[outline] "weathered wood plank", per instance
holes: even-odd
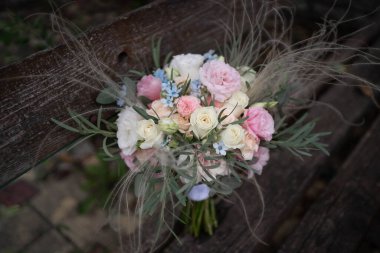
[[[313,157],[304,161],[292,157],[289,153],[276,151],[272,152],[270,162],[258,180],[262,188],[265,198],[265,214],[262,223],[256,232],[257,236],[267,242],[269,246],[264,245],[252,238],[246,225],[241,207],[238,201],[234,200],[235,204],[230,208],[224,204],[217,209],[229,209],[227,215],[221,222],[219,227],[211,238],[202,238],[197,240],[187,235],[182,236],[183,246],[178,245],[175,241],[164,252],[178,252],[182,250],[189,252],[258,252],[269,249],[274,231],[294,207],[310,183],[322,168],[330,163],[331,159],[321,154],[317,154]],[[362,119],[372,106],[371,101],[348,87],[334,87],[321,98],[322,102],[333,105],[345,115],[349,121],[354,122]],[[332,135],[325,139],[325,143],[329,143],[332,156],[346,143],[351,141],[345,137],[350,133],[351,126],[343,123],[340,118],[329,109],[317,106],[310,110],[310,118],[321,118],[316,131],[333,131]],[[237,191],[245,204],[246,211],[252,226],[256,224],[261,211],[259,199],[252,185],[246,184]]]
[[[94,75],[83,62],[83,56],[69,50],[68,46],[62,45],[53,50],[36,54],[20,63],[0,69],[0,171],[0,186],[17,177],[42,160],[76,138],[77,136],[55,126],[51,121],[52,117],[62,120],[68,119],[67,107],[79,113],[99,108],[94,102],[98,91],[78,84],[77,80],[87,83],[97,89],[105,84],[93,80],[85,74]],[[179,1],[162,0],[148,5],[121,18],[109,25],[88,33],[87,40],[81,39],[82,43],[89,44],[98,59],[118,73],[125,73],[127,69],[150,65],[150,44],[153,36],[162,38],[162,50],[164,55],[170,51],[175,53],[186,52],[200,53],[215,47],[215,41],[221,41],[224,35],[222,28],[216,24],[217,20],[227,18],[229,6],[232,2],[228,0],[212,1],[193,0]]]
[[[380,116],[376,121],[361,142],[357,147],[354,152],[339,170],[338,174],[330,184],[325,193],[321,195],[318,201],[311,207],[298,228],[288,239],[280,251],[282,253],[289,252],[293,253],[298,252],[356,252],[358,245],[365,235],[372,220],[380,211],[380,198],[378,194],[379,190],[380,174],[380,161],[378,158],[380,150],[378,144],[380,141]]]

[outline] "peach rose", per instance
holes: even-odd
[[[176,113],[171,116],[172,120],[178,124],[179,130],[181,133],[185,133],[189,130],[190,124],[189,119],[184,118],[179,115],[179,114]]]
[[[151,105],[149,110],[145,111],[148,112],[146,113],[154,117],[157,117],[157,114],[159,118],[163,118],[170,117],[168,116],[172,113],[171,109],[161,102],[161,100],[155,100]]]
[[[259,138],[248,133],[245,134],[244,144],[245,144],[240,150],[245,161],[246,160],[252,160],[255,152],[258,150],[260,141]]]

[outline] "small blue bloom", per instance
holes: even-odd
[[[179,88],[174,84],[172,84],[170,89],[166,90],[167,92],[167,96],[174,98],[175,97],[179,97],[180,94],[178,93],[180,93],[182,89],[181,88],[177,89]]]
[[[198,97],[201,95],[200,88],[201,90],[201,82],[198,80],[192,80],[190,84],[191,94],[192,95]]]
[[[162,82],[163,83],[169,82],[168,81],[168,79],[164,70],[160,68],[158,69],[153,72],[153,76],[160,79]]]
[[[167,96],[166,98],[162,98],[161,101],[164,105],[168,107],[172,107],[174,106],[173,101],[173,97],[171,97]]]
[[[214,60],[218,58],[218,56],[219,55],[215,54],[215,50],[209,50],[208,52],[203,55],[206,61],[209,61]]]
[[[116,103],[119,107],[123,107],[125,103],[125,97],[127,94],[127,86],[125,85],[123,85],[120,87],[119,96],[117,99]]]
[[[163,82],[162,85],[162,91],[167,92],[171,89],[172,83],[169,81],[165,82]]]
[[[228,149],[224,144],[223,142],[217,142],[219,143],[214,143],[213,146],[217,154],[225,156],[226,154],[227,149]]]
[[[188,198],[193,201],[202,201],[207,199],[208,197],[209,199],[210,188],[205,184],[199,184],[192,187],[188,194]]]

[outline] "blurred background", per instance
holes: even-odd
[[[62,151],[33,169],[5,188],[0,190],[0,253],[23,252],[66,252],[70,253],[79,252],[99,253],[104,252],[116,252],[119,244],[116,232],[107,216],[105,205],[108,196],[115,184],[123,175],[125,167],[112,166],[100,160],[98,150],[92,141],[87,141],[68,152]],[[52,29],[48,14],[55,11],[84,31],[111,22],[119,16],[147,4],[153,0],[80,0],[74,1],[56,0],[52,2],[45,0],[1,0],[0,5],[0,67],[19,61],[34,53],[51,48],[61,43],[60,38]],[[333,1],[325,0],[314,1],[298,0],[291,3],[295,11],[294,34],[294,41],[299,41],[309,36],[328,12],[330,19],[337,20],[344,15],[351,21],[339,26],[339,32],[341,36],[351,33],[362,27],[376,25],[376,10],[380,4],[378,0],[356,1],[338,0],[332,9]],[[133,220],[124,223],[122,230],[133,231],[135,225]],[[322,180],[314,190],[321,191],[325,185]],[[128,196],[132,202],[134,197]]]

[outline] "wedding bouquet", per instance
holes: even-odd
[[[304,117],[288,128],[284,123],[285,118],[280,118],[278,106],[282,90],[260,101],[252,102],[246,93],[256,78],[256,71],[247,66],[233,67],[226,63],[224,57],[216,54],[213,49],[204,54],[183,54],[174,56],[169,64],[154,70],[150,75],[143,75],[136,85],[136,95],[140,102],[135,105],[126,105],[125,97],[119,96],[115,102],[121,107],[115,122],[102,120],[106,128],[101,130],[101,114],[96,126],[79,115],[73,114],[81,128],[75,129],[56,121],[62,127],[87,135],[98,133],[104,136],[103,150],[111,158],[116,156],[123,160],[130,170],[127,181],[134,185],[135,195],[141,199],[141,213],[152,214],[171,197],[175,196],[172,205],[182,205],[182,220],[194,236],[199,236],[201,229],[211,235],[217,224],[215,201],[218,197],[230,195],[245,180],[261,174],[270,157],[270,149],[284,147],[296,155],[310,155],[309,150],[320,150],[326,153],[325,144],[319,143],[320,137],[328,133],[312,133],[315,122],[304,122]],[[97,99],[99,103],[107,104],[116,100],[113,92],[107,88],[101,92]],[[131,92],[124,84],[118,94]],[[118,146],[111,151],[111,146]]]
[[[134,212],[139,218],[139,229],[143,226],[144,217],[156,217],[157,225],[155,243],[164,227],[173,234],[173,220],[185,225],[190,233],[196,237],[203,231],[212,235],[218,224],[217,203],[220,199],[227,198],[246,180],[252,180],[260,191],[255,179],[256,175],[260,175],[270,158],[270,153],[278,149],[286,149],[291,154],[299,157],[311,155],[311,151],[321,151],[328,155],[325,144],[321,143],[321,137],[330,134],[313,132],[317,119],[308,119],[306,114],[289,124],[289,115],[284,112],[292,103],[299,107],[308,103],[292,95],[307,88],[314,87],[327,77],[338,83],[344,83],[342,76],[359,79],[355,76],[343,73],[340,62],[326,63],[325,58],[347,48],[338,44],[333,32],[329,32],[326,25],[314,36],[301,43],[290,46],[285,39],[290,29],[279,9],[265,9],[265,4],[257,19],[263,24],[270,20],[277,20],[277,32],[271,33],[258,22],[253,22],[245,8],[243,15],[248,18],[250,26],[247,31],[244,24],[236,23],[226,29],[226,41],[217,54],[213,49],[204,54],[184,53],[172,57],[168,55],[161,63],[160,42],[152,44],[152,57],[155,67],[144,72],[133,70],[128,71],[135,77],[123,76],[122,83],[112,82],[99,68],[92,69],[94,75],[108,83],[96,99],[99,104],[118,104],[117,115],[107,118],[102,118],[104,107],[100,107],[96,123],[88,120],[80,114],[70,111],[71,118],[77,123],[77,127],[52,119],[59,126],[80,134],[87,138],[97,135],[103,136],[102,148],[108,160],[120,160],[130,169],[115,189],[114,194],[120,196],[120,200],[116,205],[119,214],[125,209],[129,216],[130,205],[124,201],[125,192],[133,191],[137,198]],[[112,197],[111,206],[116,204]],[[78,59],[91,57],[81,57],[78,53]]]

